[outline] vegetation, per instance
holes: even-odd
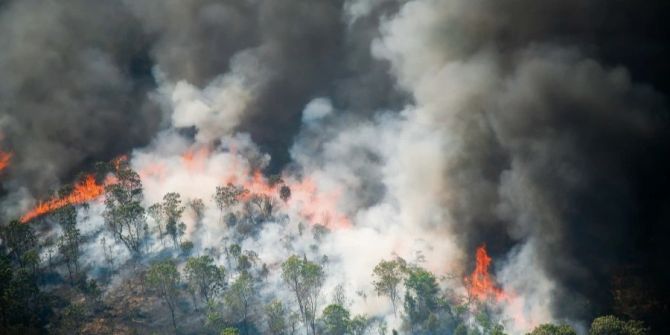
[[[291,223],[281,216],[281,203],[290,200],[291,190],[278,178],[276,182],[277,195],[254,194],[240,186],[229,184],[217,187],[213,199],[221,217],[235,218],[219,224],[230,233],[218,248],[202,248],[195,236],[186,236],[185,221],[192,222],[194,231],[203,226],[208,207],[202,199],[184,199],[176,192],[166,193],[160,202],[144,208],[143,186],[137,173],[121,162],[113,170],[117,182],[105,187],[104,224],[100,231],[90,232],[81,225],[88,223],[87,206],[67,206],[39,220],[57,227],[53,236],[35,233],[40,224],[23,224],[15,220],[0,226],[0,334],[81,333],[160,333],[228,335],[276,334],[281,335],[309,334],[314,335],[458,334],[501,335],[506,333],[499,315],[485,303],[468,300],[454,293],[449,281],[437,277],[418,262],[409,262],[399,258],[381,261],[369,270],[371,292],[357,291],[355,296],[348,296],[343,284],[324,292],[328,276],[334,274],[327,257],[319,251],[318,243],[328,236],[329,230],[324,226],[315,226],[307,230],[302,222]],[[278,252],[288,249],[287,256],[270,263],[250,248],[258,227],[268,223],[298,226],[296,235],[286,235],[287,246],[277,245]],[[643,335],[651,332],[640,322],[610,316],[595,318],[590,328],[590,335]],[[387,299],[389,324],[380,316],[354,315],[350,309],[353,300],[367,298],[369,293]],[[572,335],[577,333],[569,324],[542,324],[527,335]],[[290,248],[291,239],[297,238],[309,233],[315,242],[307,252]],[[84,252],[86,245],[99,249],[100,262],[93,264]],[[126,249],[130,256],[120,257]]]

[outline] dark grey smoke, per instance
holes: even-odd
[[[160,119],[160,112],[147,98],[147,93],[153,86],[148,40],[142,35],[137,22],[126,9],[114,2],[68,1],[28,1],[5,1],[0,8],[0,128],[4,132],[6,144],[15,152],[11,170],[12,185],[28,186],[31,191],[44,191],[57,183],[59,179],[73,175],[79,168],[96,160],[107,159],[148,141],[157,129]]]
[[[512,245],[532,239],[538,244],[536,251],[549,277],[557,280],[559,287],[555,293],[555,315],[578,319],[590,314],[612,312],[612,282],[624,269],[633,268],[641,278],[650,278],[653,294],[645,299],[660,299],[660,310],[668,310],[668,293],[664,283],[670,278],[665,259],[664,237],[668,234],[669,182],[666,176],[670,161],[667,97],[669,70],[666,59],[670,54],[667,42],[668,22],[661,17],[670,11],[669,2],[597,1],[456,1],[434,2],[437,9],[444,9],[444,18],[433,31],[434,49],[448,60],[476,64],[483,53],[489,56],[500,74],[491,75],[491,80],[504,80],[495,92],[487,91],[473,100],[467,109],[457,112],[459,127],[452,130],[462,142],[454,164],[445,172],[453,181],[448,192],[459,196],[447,202],[468,251],[485,241],[496,255],[507,252]]]
[[[147,143],[159,127],[161,116],[156,105],[146,94],[155,87],[151,71],[157,65],[171,80],[183,79],[200,86],[229,69],[230,56],[249,47],[262,49],[259,60],[274,71],[245,115],[239,130],[250,132],[254,140],[273,157],[273,169],[277,170],[288,161],[288,148],[299,128],[300,113],[307,102],[318,95],[333,95],[339,105],[369,113],[398,99],[384,63],[372,59],[369,50],[370,40],[375,37],[377,15],[360,20],[349,28],[344,20],[342,1],[182,1],[107,1],[103,4],[82,0],[48,2],[30,1],[5,1],[0,8],[0,24],[2,28],[0,60],[0,103],[1,125],[11,146],[16,153],[12,171],[19,183],[41,193],[62,178],[68,178],[86,164],[111,157]],[[376,11],[387,11],[395,7],[386,5]]]
[[[538,254],[547,273],[560,283],[556,306],[559,316],[576,317],[607,310],[610,305],[609,283],[620,268],[632,264],[641,267],[640,273],[662,284],[670,279],[663,256],[670,204],[668,109],[664,99],[670,91],[670,46],[667,42],[669,2],[546,0],[462,1],[456,16],[445,13],[445,24],[433,35],[435,49],[448,50],[450,58],[466,61],[485,51],[493,53],[505,84],[463,115],[461,133],[463,140],[459,161],[443,173],[458,177],[452,186],[459,198],[447,204],[459,223],[455,228],[469,251],[485,241],[495,255],[502,255],[514,245],[531,238],[539,241]],[[184,79],[200,87],[229,69],[231,57],[243,49],[258,48],[260,63],[274,71],[245,115],[238,130],[250,132],[253,140],[272,156],[275,171],[289,161],[288,150],[301,127],[301,110],[314,97],[330,96],[337,111],[349,111],[364,119],[379,110],[398,110],[408,99],[397,87],[388,62],[370,56],[370,42],[379,36],[378,24],[383,17],[392,17],[401,5],[395,1],[378,1],[369,14],[349,23],[343,13],[345,1],[328,0],[262,1],[150,0],[102,1],[70,0],[66,1],[0,0],[0,128],[15,154],[7,184],[11,189],[22,185],[40,193],[93,161],[108,159],[147,143],[161,126],[162,114],[148,95],[155,85],[151,70],[157,66],[172,80]],[[631,82],[622,70],[609,71],[618,65],[628,70]]]

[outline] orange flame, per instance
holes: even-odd
[[[11,152],[5,152],[1,150],[0,151],[0,172],[2,171],[9,166],[9,164],[13,155]]]
[[[507,298],[507,295],[501,288],[497,287],[495,282],[489,272],[489,268],[493,259],[487,254],[485,244],[476,249],[476,264],[475,269],[471,275],[465,278],[465,282],[470,296],[482,301],[488,300],[493,298],[497,301],[503,300]]]
[[[20,218],[20,222],[26,223],[38,217],[51,212],[68,205],[80,204],[94,199],[100,196],[104,193],[104,185],[97,184],[93,175],[89,174],[82,180],[74,185],[73,191],[69,194],[60,198],[53,198],[45,202],[41,202],[34,208],[25,214]],[[105,183],[106,185],[112,181],[108,179]]]
[[[283,183],[291,189],[291,195],[288,200],[288,204],[299,206],[299,215],[312,224],[320,224],[332,228],[348,228],[351,224],[348,218],[337,210],[337,206],[339,198],[339,193],[335,192],[326,193],[318,190],[316,183],[311,178],[305,178],[301,181],[287,180]],[[277,196],[280,184],[271,184],[263,175],[260,171],[256,170],[240,184],[249,192],[242,194],[240,200],[247,200],[254,195],[263,195],[273,197]],[[231,175],[224,180],[227,182],[234,183],[238,181],[236,175]]]
[[[183,163],[186,168],[191,171],[203,170],[205,163],[206,159],[210,156],[211,151],[209,147],[204,146],[202,147],[189,149],[183,154],[181,156]]]

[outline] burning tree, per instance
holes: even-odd
[[[484,245],[482,245],[476,249],[476,265],[474,271],[469,277],[465,278],[465,283],[468,288],[468,292],[471,297],[481,301],[484,301],[492,298],[499,301],[506,298],[505,292],[497,286],[493,278],[489,272],[489,268],[492,262],[492,258],[488,254]]]

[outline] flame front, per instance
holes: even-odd
[[[5,152],[0,150],[0,172],[2,171],[9,166],[9,164],[13,155],[11,152]]]
[[[51,199],[45,202],[41,202],[34,208],[22,216],[19,220],[23,223],[26,223],[38,217],[51,212],[68,205],[80,204],[97,198],[103,194],[105,189],[104,185],[97,184],[93,175],[89,174],[81,181],[75,184],[71,193],[63,197]]]
[[[503,300],[508,297],[506,294],[501,288],[497,287],[495,282],[489,272],[489,268],[492,261],[491,257],[487,254],[486,247],[483,245],[476,249],[476,264],[475,269],[471,275],[465,279],[465,280],[469,295],[481,301],[485,301],[490,299],[494,299],[498,301]]]

